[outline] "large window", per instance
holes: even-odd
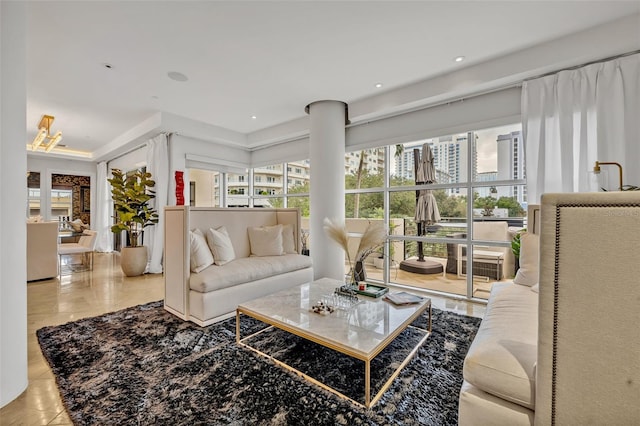
[[[72,216],[73,205],[72,201],[73,189],[51,189],[51,215],[54,219],[59,216]]]
[[[364,167],[363,151],[348,152],[345,159],[346,183],[345,207],[348,227],[351,220],[360,219],[388,221],[390,235],[383,269],[377,259],[369,268],[369,279],[457,294],[473,298],[487,299],[492,282],[512,277],[515,273],[510,244],[514,234],[525,226],[526,196],[521,130],[519,124],[448,135],[367,151],[371,159],[371,152],[380,152],[380,168]],[[416,220],[416,210],[431,211],[433,207],[425,208],[427,198],[438,209],[439,217],[424,222]],[[410,266],[419,260],[440,269],[439,273],[417,272]],[[424,169],[424,157],[432,159],[430,176],[426,179],[418,169]],[[385,182],[385,163],[388,168],[388,186]]]
[[[368,279],[456,294],[470,298],[487,299],[492,282],[514,277],[515,269],[510,244],[514,234],[525,226],[526,205],[525,174],[521,130],[518,124],[487,129],[478,129],[401,144],[350,152],[345,154],[345,207],[347,227],[357,247],[357,235],[371,222],[382,222],[389,230],[390,235],[384,249],[367,259],[366,266]],[[300,207],[303,217],[303,228],[308,229],[309,201],[309,160],[302,160],[252,169],[252,202],[254,206]],[[435,266],[440,272],[417,273],[403,266],[406,261],[423,261]],[[438,218],[416,220],[416,211],[431,211],[435,209],[440,213]],[[432,158],[428,177],[418,172],[420,163],[424,172],[424,157]],[[424,203],[429,199],[432,207]]]

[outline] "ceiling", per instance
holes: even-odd
[[[305,116],[304,107],[315,100],[329,99],[362,104],[372,100],[369,110],[382,115],[385,105],[373,105],[373,99],[422,81],[478,64],[626,16],[640,12],[640,2],[581,1],[511,2],[413,1],[409,2],[357,1],[348,2],[304,1],[273,2],[269,1],[168,1],[84,2],[34,1],[27,4],[27,136],[31,142],[43,113],[56,116],[51,132],[63,131],[63,144],[72,149],[104,154],[104,147],[127,138],[131,130],[160,111],[236,135],[239,146],[252,134]],[[168,72],[184,73],[188,81],[172,81]],[[466,56],[463,62],[454,62],[456,56]]]

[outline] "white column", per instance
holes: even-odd
[[[345,155],[345,134],[346,106],[343,102],[326,100],[312,103],[307,108],[310,119],[310,252],[313,259],[314,269],[314,278],[327,277],[344,280],[344,261],[345,255],[343,249],[327,237],[323,229],[324,218],[337,219],[343,221],[345,216],[344,198],[345,192],[345,171],[344,167]]]
[[[26,244],[26,206],[27,200],[26,173],[27,169],[26,146],[26,3],[0,1],[0,207],[0,407],[4,406],[22,393],[28,385],[27,358]]]

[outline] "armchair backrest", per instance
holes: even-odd
[[[91,230],[84,230],[83,235],[79,238],[78,242],[80,245],[89,249],[92,251],[96,248],[95,247],[97,240],[97,231]]]
[[[594,424],[636,424],[640,416],[640,252],[640,192],[619,192],[567,194],[546,194],[542,195],[538,331],[539,329],[536,387],[535,425]]]

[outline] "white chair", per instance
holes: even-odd
[[[93,256],[97,239],[97,231],[89,230],[85,230],[77,243],[68,243],[58,244],[58,255],[59,259],[58,276],[62,275],[62,256],[78,255],[78,254],[82,255],[82,264],[86,266],[87,270],[93,270]]]

